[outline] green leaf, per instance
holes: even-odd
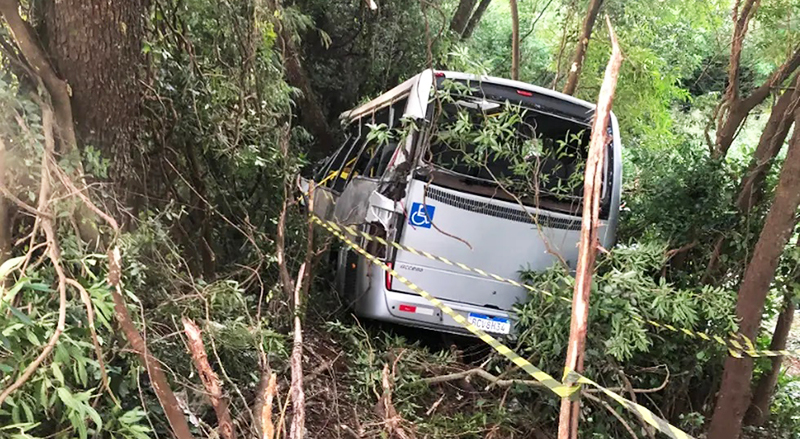
[[[3,280],[10,272],[14,270],[22,263],[25,258],[23,255],[19,257],[13,258],[7,260],[0,265],[0,280]]]
[[[101,430],[103,425],[101,417],[95,409],[88,405],[86,405],[85,408],[88,415],[94,422],[96,425],[98,430]]]
[[[63,385],[65,385],[65,379],[60,367],[61,364],[57,362],[53,362],[51,365],[51,369],[56,379]]]
[[[25,314],[15,307],[10,305],[8,306],[9,310],[23,323],[28,326],[33,326],[33,321]]]
[[[26,289],[29,289],[42,292],[46,292],[51,293],[55,292],[49,285],[41,283],[29,283],[25,285]]]

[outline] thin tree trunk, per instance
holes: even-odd
[[[70,102],[70,88],[66,82],[58,76],[50,63],[47,55],[38,43],[38,39],[31,34],[30,26],[19,16],[19,4],[17,0],[0,0],[0,13],[5,19],[22,54],[42,81],[50,96],[54,112],[56,130],[58,134],[56,138],[59,153],[64,154],[68,153],[78,146],[76,140],[73,122],[73,114]]]
[[[717,126],[715,147],[712,151],[712,158],[721,159],[725,157],[742,125],[751,111],[768,97],[775,87],[783,83],[800,65],[800,46],[794,48],[793,54],[760,86],[753,91],[746,97],[740,98],[737,91],[729,91],[725,94],[730,98],[720,104],[717,117]]]
[[[452,18],[450,24],[450,30],[457,34],[459,36],[461,36],[467,27],[471,15],[476,3],[476,0],[460,0]]]
[[[481,20],[491,1],[492,0],[481,0],[477,7],[470,18],[464,30],[461,34],[461,39],[464,40],[469,39],[474,32]]]
[[[572,304],[572,312],[565,370],[583,371],[585,341],[588,327],[589,301],[598,241],[599,212],[601,199],[600,194],[603,178],[603,161],[608,140],[607,129],[622,58],[615,34],[607,17],[607,23],[612,43],[612,55],[607,65],[594,116],[594,120],[585,173],[581,229],[579,244],[579,255],[577,264]],[[559,422],[558,439],[577,439],[580,402],[562,398]]]
[[[795,86],[794,91],[787,89],[779,98],[773,108],[748,168],[739,186],[739,193],[736,201],[737,209],[740,215],[749,215],[751,210],[760,202],[764,194],[763,185],[767,174],[771,168],[776,156],[780,151],[794,121],[794,111],[800,100],[800,75],[797,75],[794,81]],[[726,238],[723,234],[716,241],[703,278],[703,283],[708,283],[712,281],[716,272],[721,250]]]
[[[570,68],[565,86],[562,92],[569,95],[573,95],[577,88],[589,43],[595,22],[602,4],[604,0],[590,0],[587,12],[583,22],[581,34],[578,41]]]
[[[11,213],[5,197],[0,194],[0,265],[10,257],[11,247],[11,232],[10,217]],[[5,187],[6,165],[6,150],[4,141],[0,137],[0,187]],[[4,285],[0,281],[0,290]]]
[[[746,416],[745,421],[748,425],[761,426],[768,420],[770,412],[770,404],[780,373],[783,360],[783,356],[771,357],[771,367],[768,372],[764,374],[759,381],[754,392],[750,407]],[[793,294],[787,293],[784,297],[784,301],[782,310],[778,317],[776,325],[770,345],[770,350],[781,350],[785,349],[795,313],[795,306],[793,302]],[[797,244],[800,245],[800,239]]]
[[[774,199],[739,290],[736,310],[740,323],[740,333],[752,340],[756,337],[761,320],[765,300],[774,277],[778,261],[796,222],[796,213],[800,200],[800,130],[795,130],[780,175]],[[743,418],[750,403],[750,384],[753,368],[753,359],[748,357],[742,358],[727,357],[725,364],[721,387],[709,430],[708,439],[735,439],[739,437]],[[795,111],[795,125],[800,117],[800,111]]]
[[[511,79],[515,80],[519,80],[519,74],[520,52],[519,46],[520,42],[518,9],[516,0],[509,0],[510,2],[512,25],[512,44]]]
[[[301,61],[301,54],[292,37],[292,29],[288,28],[286,21],[276,21],[275,24],[279,31],[282,57],[287,81],[290,85],[300,90],[301,94],[297,99],[297,108],[302,126],[308,130],[315,138],[317,148],[311,151],[312,158],[323,157],[333,150],[335,146],[333,142],[334,136],[319,100],[313,89],[308,75]],[[272,6],[277,10],[283,9],[279,1],[275,1]]]
[[[759,203],[763,194],[763,184],[775,158],[781,149],[789,132],[793,122],[794,107],[800,102],[800,75],[796,75],[794,82],[794,91],[787,89],[779,98],[773,107],[750,164],[741,182],[739,194],[737,198],[737,205],[739,212],[747,214],[755,205]]]

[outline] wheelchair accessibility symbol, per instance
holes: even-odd
[[[409,217],[409,225],[425,228],[431,228],[431,222],[433,218],[435,210],[435,206],[428,205],[424,205],[421,203],[413,203]]]

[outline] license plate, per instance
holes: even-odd
[[[510,321],[506,318],[490,316],[474,313],[469,313],[467,320],[480,329],[487,332],[502,334],[510,334]]]

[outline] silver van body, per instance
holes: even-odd
[[[438,168],[430,162],[430,143],[425,122],[434,108],[430,102],[433,90],[444,80],[459,81],[478,86],[496,101],[507,97],[553,121],[562,120],[590,128],[594,105],[554,91],[511,80],[453,72],[427,70],[372,101],[342,115],[343,121],[352,125],[348,139],[317,175],[314,212],[324,219],[356,227],[368,233],[507,278],[518,279],[521,269],[541,271],[557,263],[565,263],[573,270],[577,261],[581,216],[579,199],[567,207],[544,201],[525,203],[518,198],[497,196],[498,192],[485,185],[459,183],[459,175]],[[513,333],[513,304],[525,300],[526,290],[406,251],[350,237],[406,277],[485,330],[499,334]],[[465,333],[462,327],[403,284],[343,245],[337,254],[336,288],[357,316],[446,332]],[[614,243],[621,193],[621,146],[617,121],[612,113],[609,129],[611,139],[606,160],[600,234],[601,245],[609,249]],[[421,121],[399,144],[377,149],[365,143],[364,131],[375,127],[379,121],[395,127],[400,118]]]

